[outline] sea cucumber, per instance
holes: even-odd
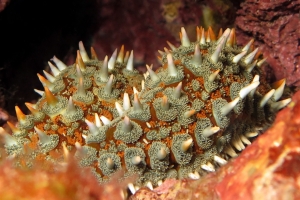
[[[271,86],[260,79],[261,73],[260,67],[265,60],[257,49],[252,48],[253,39],[244,47],[237,46],[235,40],[235,29],[228,29],[216,36],[210,27],[207,31],[197,27],[197,41],[191,43],[183,27],[180,32],[181,46],[177,47],[168,42],[170,48],[160,52],[161,67],[154,71],[151,66],[147,66],[147,72],[142,75],[133,67],[133,51],[125,53],[123,45],[118,55],[116,49],[110,58],[106,57],[101,62],[92,47],[90,58],[80,41],[76,62],[72,66],[67,66],[55,56],[49,63],[52,73],[44,72],[45,77],[37,75],[46,90],[42,91],[35,90],[42,96],[36,104],[25,103],[32,114],[27,116],[16,106],[18,125],[8,124],[14,134],[7,134],[2,127],[0,131],[5,140],[5,149],[8,156],[14,157],[18,166],[25,162],[28,167],[36,160],[45,160],[55,163],[63,163],[65,151],[71,151],[82,167],[91,167],[99,182],[107,182],[116,171],[122,168],[125,170],[125,177],[138,174],[138,178],[134,184],[138,186],[146,185],[151,188],[158,185],[167,178],[198,178],[224,164],[251,143],[251,138],[256,136],[272,123],[275,113],[290,102],[290,98],[281,100],[286,80],[280,80]],[[135,193],[135,188],[130,186],[131,193]],[[31,148],[30,154],[26,149]]]

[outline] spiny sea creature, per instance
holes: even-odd
[[[168,42],[170,49],[165,48],[165,52],[160,51],[162,67],[153,72],[152,66],[147,66],[147,72],[142,76],[133,66],[133,51],[125,53],[123,45],[118,55],[116,49],[109,60],[107,56],[100,62],[95,52],[91,47],[91,59],[80,41],[76,62],[72,66],[67,66],[55,56],[49,64],[52,74],[44,71],[44,76],[37,74],[44,87],[44,91],[34,90],[43,97],[35,104],[25,103],[32,115],[26,115],[16,106],[18,126],[8,122],[13,134],[8,134],[1,128],[0,132],[5,137],[5,149],[8,155],[17,160],[17,164],[31,166],[34,160],[46,160],[56,163],[62,163],[64,152],[73,152],[82,167],[91,167],[99,182],[106,182],[117,170],[125,169],[125,177],[136,173],[140,176],[135,183],[128,186],[133,194],[138,186],[146,185],[150,188],[158,185],[167,178],[191,178],[196,179],[208,172],[215,171],[216,167],[226,164],[228,158],[237,156],[237,152],[243,150],[260,131],[270,125],[276,112],[288,104],[291,98],[280,100],[285,86],[285,79],[274,83],[272,87],[260,78],[261,74],[260,67],[264,61],[257,48],[253,50],[253,39],[244,47],[236,46],[234,29],[227,29],[216,37],[211,28],[206,31],[197,27],[197,41],[191,43],[183,27],[180,32],[181,46],[177,47]]]

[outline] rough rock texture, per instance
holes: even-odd
[[[167,40],[176,45],[179,45],[178,34],[179,27],[185,27],[189,36],[194,41],[196,37],[195,32],[195,26],[200,25],[207,29],[211,25],[215,31],[221,28],[231,26],[234,21],[235,13],[237,5],[233,5],[229,0],[216,0],[212,1],[204,0],[193,1],[185,0],[168,0],[136,1],[131,0],[127,1],[109,0],[111,1],[102,1],[99,7],[99,19],[100,25],[99,30],[94,36],[92,45],[100,55],[110,55],[116,47],[120,47],[123,43],[126,49],[133,49],[135,52],[135,65],[140,67],[141,70],[146,71],[145,64],[153,64],[157,66],[158,49],[162,50],[166,45]]]
[[[51,170],[53,168],[49,164],[46,168],[36,164],[35,167],[30,169],[26,168],[21,169],[12,167],[12,162],[7,161],[0,164],[0,193],[1,199],[9,200],[22,199],[41,200],[39,199],[56,200],[99,200],[103,199],[110,200],[121,200],[125,197],[123,192],[129,180],[125,180],[120,184],[116,179],[106,184],[100,186],[95,178],[89,170],[82,170],[73,160],[69,160],[62,166],[57,167],[55,171]],[[43,165],[47,165],[44,162]]]
[[[9,2],[9,0],[1,0],[0,3],[0,13],[3,9],[4,11],[4,9],[7,5]]]
[[[149,196],[153,199],[218,199],[226,200],[235,199],[242,199],[246,200],[257,199],[300,199],[300,171],[299,167],[300,157],[300,133],[299,129],[300,125],[300,92],[296,92],[289,106],[277,114],[274,125],[243,151],[240,156],[214,174],[210,174],[198,181],[166,181],[163,185],[151,192],[147,189],[142,189],[130,198],[133,200],[139,200]],[[171,188],[165,191],[164,188]]]
[[[291,86],[300,86],[300,68],[300,28],[300,16],[299,12],[300,8],[300,0],[294,0],[293,1],[285,0],[271,1],[267,0],[247,0],[241,4],[241,8],[237,13],[236,23],[238,44],[239,43],[245,44],[253,36],[256,40],[256,46],[260,46],[260,51],[264,52],[264,56],[268,58],[267,60],[274,71],[277,80],[284,78],[287,78],[287,84]]]

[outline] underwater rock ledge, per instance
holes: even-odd
[[[266,58],[272,69],[276,79],[286,78],[288,86],[300,86],[300,72],[299,68],[300,64],[300,47],[299,49],[300,41],[300,19],[300,0],[295,0],[291,1],[287,0],[267,1],[247,0],[241,4],[241,8],[237,13],[237,17],[235,21],[237,29],[237,40],[239,44],[245,44],[251,37],[256,38],[255,45],[260,46],[260,50],[263,51]]]

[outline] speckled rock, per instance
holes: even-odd
[[[245,44],[250,38],[254,38],[257,40],[255,45],[260,46],[260,51],[262,51],[272,69],[277,80],[284,78],[287,80],[287,85],[294,86],[300,86],[300,55],[299,41],[300,35],[300,12],[299,14],[300,6],[300,0],[295,0],[291,1],[287,0],[272,1],[252,0],[247,0],[241,4],[241,8],[237,13],[236,23],[237,31],[237,40],[239,44]]]

